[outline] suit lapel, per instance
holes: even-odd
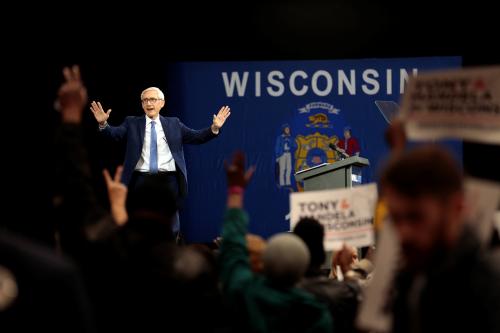
[[[169,129],[169,122],[168,118],[161,116],[160,117],[160,123],[161,121],[163,131],[167,140],[167,144],[171,145],[169,144],[172,142],[171,137],[171,132]]]
[[[142,116],[137,123],[138,123],[139,129],[140,141],[139,141],[141,144],[141,152],[144,143],[145,129],[146,124],[146,120],[145,116]]]

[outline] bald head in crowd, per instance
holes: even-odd
[[[300,238],[293,234],[287,233],[281,233],[270,238],[263,255],[264,274],[274,283],[282,287],[293,287],[304,275],[309,265],[310,258],[310,254],[306,245]]]

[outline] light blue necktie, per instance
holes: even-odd
[[[153,173],[158,173],[158,158],[157,139],[157,134],[155,128],[155,123],[153,120],[151,123],[150,150],[150,172]]]

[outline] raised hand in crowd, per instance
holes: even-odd
[[[87,102],[87,91],[82,81],[79,66],[75,65],[71,67],[65,67],[63,70],[65,81],[58,90],[58,97],[55,104],[57,110],[61,113],[63,123],[73,123],[77,124],[81,123],[82,115],[84,109]]]
[[[233,161],[229,165],[225,162],[225,167],[227,179],[228,195],[228,208],[243,208],[243,192],[250,180],[256,168],[252,166],[245,171],[245,155],[240,151],[233,154]]]
[[[128,215],[126,209],[126,201],[128,190],[126,186],[120,181],[123,170],[123,166],[119,166],[115,173],[114,178],[112,178],[108,170],[104,168],[103,172],[108,192],[108,196],[110,203],[111,213],[114,220],[117,225],[124,225],[128,219]]]

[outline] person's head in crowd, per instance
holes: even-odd
[[[358,262],[358,253],[355,247],[344,244],[342,248],[333,255],[332,260],[332,264],[331,277],[336,279],[337,277],[336,271],[338,266],[341,270],[344,275],[351,269],[352,265]]]
[[[298,221],[293,231],[293,232],[304,241],[307,246],[310,253],[310,263],[305,275],[308,276],[320,275],[321,265],[325,262],[326,258],[323,242],[324,234],[324,228],[315,218],[303,218]]]
[[[266,243],[264,239],[257,235],[251,234],[247,234],[246,237],[247,247],[249,254],[250,265],[253,272],[257,273],[261,273],[263,270],[263,262],[262,258],[264,251],[266,247]]]
[[[193,244],[182,248],[182,251],[177,251],[178,254],[174,260],[173,266],[175,276],[179,282],[180,281],[194,289],[192,290],[203,291],[208,287],[217,285],[217,265],[216,260],[211,250],[203,245]]]
[[[133,190],[129,191],[127,199],[127,209],[129,217],[129,221],[126,227],[131,228],[149,238],[158,240],[173,239],[172,230],[173,217],[174,217],[178,208],[175,196],[166,184],[159,179],[160,175],[147,175],[142,183],[137,185]]]
[[[352,264],[350,270],[346,272],[345,277],[344,275],[345,280],[350,280],[358,282],[362,285],[366,285],[371,279],[374,268],[373,263],[367,259],[363,259],[359,261]]]
[[[343,131],[344,135],[345,140],[346,139],[350,139],[352,136],[352,130],[350,126],[346,126],[346,128],[345,126]]]
[[[264,273],[271,282],[277,287],[290,288],[294,286],[304,275],[308,267],[310,259],[310,255],[306,245],[299,237],[291,233],[280,233],[270,238],[263,254]]]
[[[167,289],[164,295],[164,298],[171,300],[171,306],[173,305],[176,315],[169,318],[177,322],[171,326],[170,322],[166,324],[172,332],[187,332],[214,331],[214,327],[219,327],[221,325],[221,317],[225,312],[220,310],[222,307],[219,286],[217,261],[213,252],[208,246],[201,244],[193,244],[180,247],[176,247],[177,251],[175,256],[172,260],[173,271],[172,282],[173,287]],[[165,324],[165,311],[172,312],[170,308],[163,308],[163,313],[159,318]]]
[[[463,179],[461,171],[452,156],[444,149],[434,145],[426,145],[401,154],[389,162],[382,174],[381,180],[382,194],[386,201],[389,213],[394,225],[401,244],[402,252],[407,264],[407,268],[417,270],[425,268],[433,256],[454,245],[460,236],[462,224],[462,216],[464,207],[463,186]]]

